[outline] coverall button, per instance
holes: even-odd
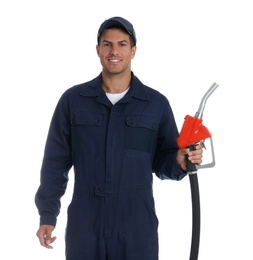
[[[128,123],[131,127],[132,126],[134,125],[134,121],[130,120],[129,119]]]
[[[157,128],[157,123],[155,122],[152,123],[152,128],[155,129]]]
[[[104,192],[104,188],[100,186],[96,186],[98,187],[95,187],[95,194],[98,196],[104,196],[105,195]]]

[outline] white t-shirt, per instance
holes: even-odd
[[[123,98],[126,93],[128,92],[129,88],[126,89],[126,90],[120,93],[106,93],[106,94],[108,98],[111,102],[113,105],[119,101],[119,100]]]

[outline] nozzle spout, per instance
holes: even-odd
[[[214,82],[212,85],[207,91],[203,97],[199,106],[198,110],[195,115],[196,118],[202,119],[203,115],[203,113],[205,106],[206,102],[209,97],[214,91],[218,86],[219,85]]]

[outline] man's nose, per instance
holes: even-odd
[[[113,45],[111,49],[111,53],[114,53],[112,54],[117,53],[119,52],[119,46],[115,45]]]

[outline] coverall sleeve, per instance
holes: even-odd
[[[57,217],[59,215],[61,206],[60,199],[62,197],[66,190],[68,179],[68,173],[72,165],[71,151],[70,124],[68,104],[68,100],[67,96],[63,94],[58,103],[55,109],[50,125],[45,147],[40,176],[40,185],[35,196],[35,203],[38,209],[40,217],[40,225],[47,224],[55,226]]]
[[[153,166],[153,170],[158,177],[163,180],[166,179],[176,180],[180,180],[186,176],[186,172],[183,171],[179,165],[176,160],[177,153],[178,151],[177,138],[179,135],[178,129],[175,120],[174,115],[168,100],[166,100],[161,120],[159,127],[157,141],[156,152],[154,157]]]

